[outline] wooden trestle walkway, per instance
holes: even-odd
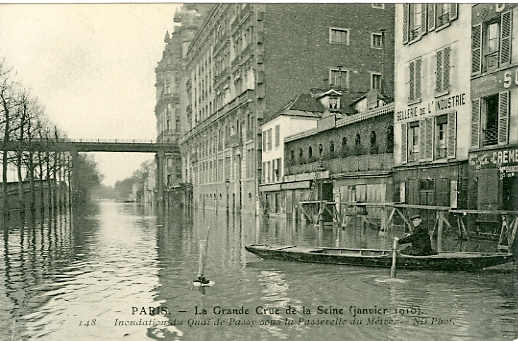
[[[414,205],[390,202],[378,203],[316,201],[302,201],[296,207],[295,212],[299,211],[302,219],[306,219],[316,226],[323,227],[327,224],[335,226],[347,227],[352,225],[364,227],[372,227],[379,230],[380,235],[385,234],[396,226],[402,227],[406,231],[412,231],[413,227],[409,219],[410,215],[417,213],[424,217],[428,223],[433,223],[432,235],[437,233],[437,250],[442,251],[442,238],[445,225],[450,230],[457,229],[459,239],[467,240],[472,236],[480,236],[489,235],[494,236],[497,231],[493,233],[487,233],[481,227],[490,223],[499,227],[498,251],[510,251],[516,238],[518,227],[518,211],[456,209],[444,206],[436,206]]]

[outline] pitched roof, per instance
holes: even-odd
[[[321,118],[325,110],[321,103],[316,99],[309,94],[299,94],[289,102],[281,109],[273,115],[266,120],[263,124],[279,116],[283,115],[288,116],[308,117]]]

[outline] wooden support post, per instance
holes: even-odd
[[[409,228],[411,232],[413,230],[413,226],[412,225],[408,220],[403,214],[404,213],[400,212],[397,208],[395,208],[398,213],[407,225]]]
[[[443,224],[445,220],[444,216],[444,212],[440,211],[438,213],[437,211],[438,221],[438,226],[437,245],[437,252],[441,252],[442,250],[442,238],[443,228]]]
[[[465,225],[461,216],[457,216],[457,217],[459,232],[459,236],[461,240],[468,240],[468,236],[467,231]]]
[[[384,205],[381,209],[381,219],[380,226],[379,235],[382,236],[386,235],[388,233],[387,218],[387,210],[385,206]]]

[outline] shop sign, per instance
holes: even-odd
[[[505,149],[489,151],[484,151],[470,154],[469,159],[469,165],[476,168],[476,170],[487,168],[499,168],[501,178],[508,177],[513,177],[518,171],[518,146],[514,146]]]
[[[404,110],[400,110],[396,112],[395,118],[396,122],[399,121],[409,120],[417,118],[421,116],[430,115],[443,111],[456,108],[462,106],[466,104],[466,93],[460,93],[453,95],[448,95],[431,101],[427,103],[410,107]]]
[[[511,9],[515,6],[514,4],[504,3],[491,3],[487,4],[478,4],[472,7],[472,25],[475,25],[493,18],[500,15],[501,13]]]

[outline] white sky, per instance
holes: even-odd
[[[0,57],[17,72],[16,79],[25,87],[31,89],[31,94],[42,104],[49,119],[71,138],[96,139],[128,139],[151,140],[156,138],[154,109],[155,103],[155,69],[165,46],[164,37],[167,30],[171,33],[173,28],[173,17],[178,4],[157,3],[153,4],[0,4]],[[145,160],[152,158],[153,154],[96,153],[95,157],[104,176],[104,183],[110,185],[129,176]]]

